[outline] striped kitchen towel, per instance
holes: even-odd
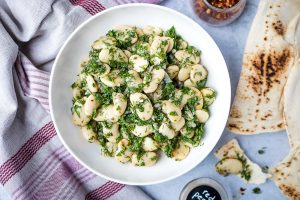
[[[153,3],[159,3],[159,0],[48,0],[26,0],[22,1],[0,0],[0,7],[0,103],[0,182],[4,187],[11,199],[35,199],[39,200],[60,199],[115,199],[146,200],[150,198],[137,187],[127,186],[102,179],[90,172],[82,166],[68,153],[59,140],[49,114],[48,89],[50,72],[55,57],[63,43],[70,34],[78,25],[91,16],[109,7],[124,3],[144,2]]]

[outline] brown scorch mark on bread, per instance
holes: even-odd
[[[276,87],[276,84],[280,84],[280,80],[279,77],[281,77],[283,71],[286,70],[292,55],[291,50],[287,48],[280,52],[272,51],[266,54],[265,51],[261,51],[252,58],[250,60],[251,64],[250,65],[250,70],[254,70],[255,72],[254,74],[249,76],[248,80],[249,84],[248,87],[252,88],[256,92],[258,96],[265,96],[269,92],[271,87]]]
[[[237,108],[233,106],[231,109],[230,116],[230,117],[239,118],[241,117],[241,113],[240,112]]]
[[[300,191],[299,193],[295,188],[296,187],[292,187],[288,185],[282,184],[283,185],[279,185],[279,187],[285,195],[286,195],[296,200],[299,199],[300,195]]]
[[[285,31],[282,21],[278,20],[277,21],[272,23],[272,27],[273,27],[277,34],[283,36]]]

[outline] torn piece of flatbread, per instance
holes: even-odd
[[[286,40],[293,44],[294,50],[298,53],[289,74],[287,82],[284,89],[284,120],[286,125],[286,129],[289,137],[289,142],[292,147],[297,142],[300,142],[300,12],[291,22],[288,27],[290,34],[286,35]]]
[[[298,62],[292,67],[291,72],[288,78],[284,93],[284,117],[290,145],[293,146],[296,142],[300,143],[300,60],[298,60]]]
[[[245,180],[249,183],[260,184],[266,182],[267,179],[271,177],[271,175],[269,174],[263,173],[261,168],[247,157],[244,152],[239,145],[237,140],[233,139],[225,144],[220,149],[215,152],[215,156],[222,161],[219,162],[219,163],[227,159],[236,159],[241,161],[243,166],[242,165],[243,168],[241,172],[237,173],[236,174],[240,177]],[[235,170],[234,167],[235,169],[237,163],[232,163],[232,165],[228,164],[224,167],[228,168],[223,170],[231,171]],[[216,168],[218,165],[217,163]]]
[[[292,200],[300,200],[300,143],[298,143],[294,145],[294,146],[291,150],[288,156],[280,163],[274,168],[273,167],[270,171],[273,175],[272,179],[284,194],[290,198]]]
[[[243,64],[235,98],[231,110],[227,127],[232,132],[240,134],[253,134],[265,132],[273,132],[285,129],[283,118],[283,104],[282,99],[283,89],[286,83],[289,72],[295,58],[295,53],[291,44],[284,39],[287,32],[287,26],[300,12],[300,0],[265,0],[260,2],[256,16],[253,22],[244,53]]]

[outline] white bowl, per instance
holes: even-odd
[[[78,27],[65,43],[59,52],[54,64],[51,75],[50,86],[50,103],[51,115],[57,132],[62,142],[69,151],[80,163],[91,171],[100,176],[113,181],[126,184],[137,185],[143,185],[160,183],[169,180],[173,179],[187,172],[203,161],[215,146],[222,134],[229,113],[231,92],[230,81],[225,61],[219,49],[207,32],[191,19],[173,10],[161,6],[146,4],[128,4],[108,9],[92,17]],[[81,60],[87,58],[91,43],[112,28],[123,24],[141,26],[152,25],[158,26],[166,30],[174,25],[178,33],[192,45],[198,48],[202,51],[202,63],[208,68],[209,74],[207,85],[213,88],[217,91],[217,99],[211,107],[211,117],[205,127],[205,137],[203,140],[203,145],[193,149],[185,160],[181,161],[175,161],[165,156],[161,157],[156,165],[151,167],[136,167],[132,165],[119,163],[114,159],[101,156],[98,144],[90,144],[84,139],[80,133],[79,128],[74,125],[71,120],[72,92],[70,86],[76,80],[76,76],[79,72],[79,67]]]

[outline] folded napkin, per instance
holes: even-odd
[[[91,0],[33,0],[19,1],[1,0],[0,5],[0,95],[0,143],[1,147],[0,154],[0,182],[12,199],[108,199],[119,199],[142,200],[150,199],[138,187],[127,186],[102,179],[89,171],[82,166],[68,153],[59,140],[48,112],[49,111],[48,94],[49,77],[52,65],[55,57],[63,43],[70,34],[78,25],[91,16],[109,7],[124,3],[142,2],[149,3],[159,3],[159,0],[105,0],[101,1]]]

